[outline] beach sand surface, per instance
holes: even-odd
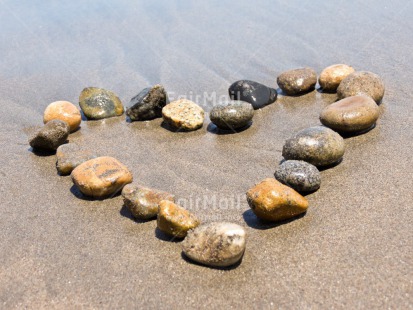
[[[407,309],[412,307],[412,249],[413,237],[412,194],[413,98],[412,93],[413,1],[386,1],[188,1],[20,1],[2,0],[0,4],[0,139],[2,149],[0,171],[0,308],[200,308],[344,308],[348,309],[377,308]],[[245,192],[256,183],[272,176],[279,162],[284,141],[298,130],[319,124],[319,112],[337,99],[336,95],[315,91],[299,97],[280,96],[276,103],[256,111],[252,127],[238,134],[219,134],[206,117],[203,129],[193,132],[173,132],[161,126],[161,120],[127,123],[125,116],[97,121],[83,121],[80,130],[70,135],[69,140],[91,149],[98,155],[113,156],[130,168],[137,183],[174,193],[182,204],[206,222],[229,221],[242,225],[248,233],[247,249],[241,265],[228,270],[217,270],[190,263],[181,256],[181,245],[156,231],[156,221],[139,222],[132,219],[119,196],[102,201],[90,201],[81,196],[69,177],[58,176],[54,157],[33,154],[28,144],[28,136],[42,125],[43,110],[53,101],[66,100],[78,104],[78,96],[84,87],[95,86],[115,91],[125,104],[145,87],[161,83],[175,100],[181,95],[196,102],[209,112],[220,96],[224,101],[229,86],[236,80],[249,79],[277,88],[276,77],[285,70],[312,66],[317,72],[334,63],[346,63],[357,69],[374,72],[384,78],[386,90],[377,127],[364,135],[346,138],[346,153],[341,165],[322,171],[322,189],[307,196],[310,206],[306,216],[274,226],[258,221],[246,203]]]

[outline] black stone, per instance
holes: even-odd
[[[127,116],[133,121],[138,121],[149,120],[157,118],[162,117],[162,109],[165,105],[169,103],[168,97],[166,92],[162,85],[156,85],[155,86],[147,88],[143,90],[137,95],[130,100],[129,106],[126,112]]]
[[[277,97],[277,93],[275,89],[266,86],[257,82],[246,80],[241,80],[233,83],[229,88],[229,95],[231,99],[244,101],[250,103],[254,109],[259,109],[276,101]]]

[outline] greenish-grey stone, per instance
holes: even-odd
[[[239,129],[245,127],[251,123],[254,114],[254,110],[251,104],[246,102],[238,101],[230,101],[216,106],[211,110],[210,115],[211,120],[218,128],[226,130],[234,130]]]
[[[315,126],[300,131],[285,142],[282,153],[283,157],[288,160],[302,160],[310,163],[316,166],[326,166],[334,164],[341,160],[345,151],[345,146],[344,139],[336,132],[326,127],[320,126]]]
[[[124,108],[120,100],[116,94],[110,91],[100,88],[92,87],[88,87],[83,90],[80,95],[79,100],[79,104],[85,116],[89,119],[94,119],[94,120],[107,118],[122,115],[124,111]]]

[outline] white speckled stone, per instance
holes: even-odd
[[[164,122],[176,129],[186,131],[191,131],[199,129],[203,126],[204,118],[204,110],[200,106],[193,102],[185,99],[174,101],[162,108],[162,114]]]
[[[241,259],[245,250],[246,244],[246,232],[242,227],[236,224],[224,222],[220,222],[218,223],[212,223],[200,226],[188,232],[187,238],[183,241],[183,253],[188,257],[198,263],[214,267],[225,267],[233,265]]]

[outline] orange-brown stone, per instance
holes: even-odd
[[[184,238],[189,230],[199,226],[200,222],[197,217],[185,209],[172,202],[168,200],[164,200],[160,202],[157,221],[157,225],[160,230],[166,234],[175,237],[180,238]]]
[[[320,87],[327,92],[335,92],[340,84],[342,80],[355,71],[354,68],[345,64],[336,64],[328,67],[323,70],[320,75],[319,80]]]
[[[71,174],[71,177],[74,183],[83,194],[96,198],[103,198],[111,196],[122,190],[125,185],[132,182],[133,178],[131,173],[127,168],[127,167],[114,158],[110,157],[99,157],[87,161],[81,164],[74,169]]]
[[[306,212],[308,205],[308,201],[301,195],[291,188],[284,185],[275,179],[267,178],[252,188],[247,193],[247,200],[252,210],[256,215],[258,217],[264,220],[273,221],[279,221],[289,219]]]
[[[45,124],[51,120],[55,119],[64,121],[69,125],[70,133],[78,129],[81,122],[81,115],[79,109],[73,104],[67,101],[57,101],[49,104],[44,111],[44,115],[43,120]]]

